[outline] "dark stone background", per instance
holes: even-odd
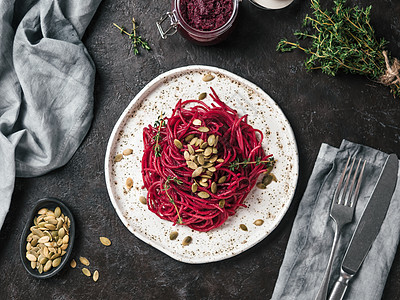
[[[275,51],[277,43],[283,36],[293,40],[293,32],[299,29],[305,14],[311,12],[308,1],[295,0],[291,6],[278,12],[258,9],[245,0],[241,3],[238,26],[229,40],[217,46],[201,47],[191,44],[178,35],[162,41],[154,23],[170,6],[170,1],[103,0],[83,40],[97,67],[94,119],[91,129],[77,152],[67,165],[44,176],[28,179],[17,179],[10,209],[0,235],[0,299],[50,298],[50,299],[269,299],[272,294],[298,205],[304,191],[321,142],[338,146],[343,138],[400,155],[400,100],[392,97],[387,88],[358,75],[342,75],[330,77],[319,72],[306,73],[303,64],[306,55],[299,52],[280,54]],[[104,177],[104,158],[108,138],[117,119],[136,94],[152,79],[164,71],[191,64],[202,64],[220,67],[235,73],[255,83],[268,93],[280,106],[290,121],[297,139],[300,156],[300,177],[295,197],[286,217],[272,234],[256,246],[237,257],[216,263],[200,265],[190,265],[178,262],[139,240],[126,229],[113,209],[107,193]],[[48,280],[36,280],[26,273],[20,261],[18,249],[20,235],[29,211],[36,201],[45,196],[59,197],[73,210],[77,223],[77,237],[72,257],[87,256],[91,262],[91,268],[100,270],[100,279],[96,284],[77,269],[67,267],[57,276]],[[400,0],[349,0],[349,4],[365,6],[373,3],[372,22],[378,35],[392,42],[388,47],[394,56],[400,57]],[[129,26],[132,15],[139,21],[141,34],[149,40],[153,51],[135,57],[128,52],[128,39],[121,36],[112,23]],[[383,299],[400,299],[400,252],[398,252],[386,284]],[[112,238],[112,246],[104,249],[98,240],[99,235]],[[323,5],[332,2],[324,0]]]

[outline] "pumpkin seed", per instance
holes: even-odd
[[[48,260],[44,266],[43,269],[44,272],[46,272],[50,270],[52,266],[52,260]]]
[[[194,119],[192,123],[194,124],[192,125],[200,126],[202,123],[203,122],[199,119]]]
[[[91,272],[86,268],[82,268],[82,273],[88,277],[92,276],[91,275]]]
[[[196,182],[194,183],[193,183],[191,187],[191,190],[194,194],[197,190],[198,186]]]
[[[188,245],[192,242],[192,238],[189,236],[187,236],[183,239],[182,244],[183,246],[187,246]]]
[[[212,154],[213,148],[211,147],[207,147],[204,152],[204,155],[207,156],[208,156]]]
[[[212,182],[211,187],[211,191],[214,195],[217,191],[217,184],[214,182]]]
[[[199,167],[193,171],[192,176],[192,177],[196,177],[200,175],[201,175],[202,171],[203,173],[203,168],[201,167]]]
[[[192,161],[186,161],[188,168],[193,169],[191,170],[196,170],[198,167],[196,163]]]
[[[97,282],[99,278],[99,274],[98,270],[95,270],[93,274],[93,281],[96,282]]]
[[[274,166],[269,166],[266,171],[266,172],[263,173],[266,174],[266,175],[270,173],[272,171],[273,167]]]
[[[209,132],[209,128],[207,127],[199,127],[197,130],[201,132],[205,132],[203,133]]]
[[[200,198],[206,199],[210,197],[210,195],[206,192],[202,191],[197,194]]]
[[[254,221],[254,225],[259,226],[260,226],[265,222],[261,219],[258,219]]]
[[[77,264],[75,260],[76,259],[72,259],[70,263],[71,268],[75,268]]]
[[[197,156],[197,159],[200,165],[204,165],[205,162],[204,155],[201,154]]]
[[[130,177],[128,177],[126,181],[126,186],[128,189],[129,191],[133,186],[133,179]]]
[[[65,235],[62,240],[63,242],[63,244],[68,244],[69,240],[69,235]]]
[[[41,264],[37,265],[37,266],[39,274],[43,273],[43,266],[44,265]]]
[[[213,163],[217,161],[218,157],[217,155],[214,155],[210,158],[209,162]]]
[[[38,241],[38,243],[45,243],[49,241],[50,240],[49,236],[42,236]]]
[[[198,138],[197,137],[193,137],[195,138],[192,138],[189,144],[192,145],[193,145],[197,142]]]
[[[101,243],[106,246],[110,246],[111,244],[110,238],[109,240],[107,237],[101,237],[99,238]]]
[[[239,225],[239,226],[241,230],[246,231],[248,231],[248,229],[246,225],[242,224]]]
[[[43,208],[38,211],[38,215],[46,214],[48,210],[47,208]]]
[[[219,206],[220,208],[224,208],[225,204],[225,199],[221,199],[219,202]]]
[[[61,208],[60,207],[56,207],[56,210],[55,208],[54,213],[56,218],[60,217],[61,213]]]
[[[27,253],[26,256],[27,259],[32,262],[36,262],[37,261],[37,257],[31,253]]]
[[[216,168],[213,166],[211,167],[210,167],[207,169],[211,172],[216,172]]]
[[[175,240],[178,236],[178,232],[176,231],[172,231],[169,236],[170,240]]]
[[[37,262],[31,261],[31,268],[34,269],[36,268]]]
[[[224,159],[220,158],[221,159],[217,159],[217,162],[222,163],[224,162]]]
[[[190,143],[188,146],[188,148],[189,154],[194,155],[195,153],[194,149]]]
[[[215,134],[214,136],[213,134],[209,136],[207,140],[209,145],[212,146],[214,145],[215,139]]]
[[[273,179],[274,178],[270,175],[267,175],[263,177],[262,182],[265,186],[269,185],[272,181]]]
[[[122,160],[123,156],[122,154],[117,154],[114,158],[114,162],[120,162]]]
[[[59,266],[61,262],[61,257],[58,257],[54,259],[52,263],[52,267],[55,268]]]
[[[45,227],[50,230],[56,230],[56,226],[52,224],[45,224]]]
[[[84,257],[80,257],[79,259],[81,263],[85,265],[85,266],[89,266],[90,264],[89,260],[88,259]]]
[[[202,174],[201,177],[204,178],[210,179],[213,177],[211,176],[206,174]]]
[[[199,138],[198,139],[195,144],[195,146],[199,146],[203,143],[203,139]]]
[[[123,150],[122,154],[125,156],[131,155],[133,153],[133,149],[127,148],[128,149]]]
[[[255,185],[260,189],[266,189],[266,185],[261,182],[259,182]]]
[[[212,153],[215,154],[219,153],[218,152],[218,149],[214,147],[212,149]]]
[[[186,149],[184,152],[184,156],[185,160],[190,160],[190,154]]]
[[[174,143],[175,145],[178,149],[182,149],[183,147],[182,143],[177,139],[174,139]]]
[[[200,181],[199,184],[200,185],[203,187],[208,187],[208,182],[206,181]]]
[[[147,204],[147,201],[146,197],[142,196],[141,197],[140,195],[139,200],[142,204]]]
[[[203,149],[207,148],[208,144],[207,142],[203,142],[200,146],[201,149]]]
[[[207,74],[203,76],[202,80],[206,82],[213,80],[215,78],[214,76],[210,74]]]
[[[195,152],[196,153],[203,153],[204,151],[204,149],[198,148],[200,149],[196,149]]]
[[[185,137],[185,140],[187,143],[191,141],[195,135],[193,134],[189,134],[189,135]]]
[[[199,93],[198,100],[203,100],[205,97],[206,99],[207,93],[204,92],[200,94]]]

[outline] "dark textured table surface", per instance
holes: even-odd
[[[276,12],[258,9],[245,0],[241,3],[237,29],[227,41],[217,46],[201,47],[191,44],[178,35],[162,41],[154,23],[171,6],[169,1],[118,1],[104,0],[100,6],[84,37],[84,41],[97,67],[94,116],[92,127],[79,149],[67,165],[44,176],[28,179],[17,179],[10,209],[0,235],[0,299],[50,298],[54,299],[269,299],[272,294],[300,199],[304,191],[321,143],[338,146],[343,138],[389,152],[393,152],[400,156],[400,100],[392,97],[387,88],[358,75],[342,75],[330,77],[319,72],[306,72],[303,63],[305,56],[299,52],[280,54],[275,51],[277,42],[284,37],[291,38],[294,31],[299,29],[305,14],[311,12],[308,1],[295,0],[288,8]],[[108,196],[104,176],[104,159],[107,142],[116,121],[132,99],[148,82],[161,73],[174,68],[194,64],[202,64],[220,67],[252,81],[269,94],[283,110],[292,126],[297,140],[300,158],[300,175],[296,193],[289,211],[275,231],[258,245],[235,257],[221,262],[199,265],[190,265],[176,261],[138,239],[126,229],[116,214]],[[64,268],[56,277],[46,280],[38,280],[28,275],[21,264],[18,248],[20,236],[29,211],[36,201],[46,195],[62,199],[73,211],[77,224],[77,236],[73,251],[73,257],[85,256],[91,260],[91,270],[98,269],[101,277],[97,283],[84,276],[79,269]],[[352,0],[348,3],[365,6],[373,3],[372,22],[378,35],[392,42],[387,46],[394,56],[400,57],[400,2],[396,0]],[[128,41],[112,26],[113,22],[128,26],[133,15],[140,23],[140,31],[149,41],[153,51],[137,56],[130,55]],[[392,266],[382,299],[400,299],[400,250]],[[113,240],[112,247],[104,248],[98,241],[99,236],[106,236]]]

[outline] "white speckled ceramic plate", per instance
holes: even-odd
[[[260,242],[274,230],[285,214],[293,197],[298,177],[298,154],[296,142],[290,125],[279,107],[268,95],[255,85],[236,75],[218,68],[206,66],[189,66],[172,70],[160,75],[145,86],[124,111],[114,128],[108,144],[105,160],[105,172],[107,188],[113,205],[122,222],[135,236],[177,260],[188,263],[204,263],[222,260],[239,254]],[[252,126],[261,130],[264,134],[263,147],[267,153],[272,153],[277,161],[274,172],[279,182],[272,182],[265,191],[254,187],[245,201],[247,208],[241,208],[220,227],[207,232],[198,232],[182,225],[173,226],[172,223],[161,219],[149,211],[146,205],[141,204],[138,199],[141,195],[146,196],[146,190],[142,190],[141,161],[143,150],[143,128],[149,124],[153,124],[161,112],[165,112],[170,117],[173,108],[179,99],[194,99],[202,92],[210,92],[210,87],[214,88],[220,99],[238,111],[239,115],[248,114],[248,121]],[[133,149],[133,154],[125,157],[119,162],[114,162],[114,157],[128,147]],[[208,73],[214,74],[215,79],[205,83],[201,78]],[[133,188],[128,191],[125,187],[127,177],[133,178]],[[189,235],[193,240],[189,246],[182,246],[182,240]],[[172,242],[168,237],[171,231],[178,231],[178,238]],[[256,226],[252,223],[258,219],[264,220],[263,226]],[[245,224],[249,231],[244,231],[239,228],[239,224]],[[210,103],[210,97],[206,96],[205,102]]]

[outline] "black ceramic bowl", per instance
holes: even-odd
[[[68,261],[70,257],[74,242],[75,234],[75,222],[73,216],[71,212],[65,204],[61,201],[55,198],[43,198],[38,201],[32,210],[24,228],[23,232],[21,236],[20,245],[20,255],[23,265],[27,272],[36,278],[44,279],[49,278],[57,274],[65,265]],[[44,272],[40,274],[37,269],[31,269],[31,263],[26,257],[26,247],[27,243],[26,239],[30,232],[30,227],[34,225],[34,218],[37,214],[38,211],[42,208],[46,208],[54,211],[54,210],[58,205],[61,209],[62,213],[70,219],[69,238],[69,244],[65,254],[62,257],[60,265],[54,268],[51,268],[48,272]]]

